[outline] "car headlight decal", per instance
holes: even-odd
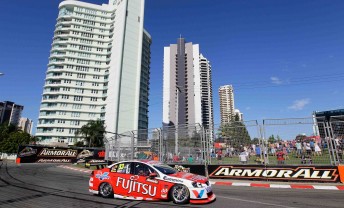
[[[202,184],[198,182],[192,182],[192,186],[196,188],[202,188]]]

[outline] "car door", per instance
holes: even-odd
[[[133,195],[137,197],[141,197],[144,199],[156,199],[161,197],[160,190],[160,180],[157,179],[158,176],[156,177],[150,177],[150,173],[154,173],[158,174],[156,171],[148,165],[140,162],[134,162],[133,169],[133,175],[132,180],[134,181],[135,187],[133,187]]]
[[[110,171],[110,175],[113,189],[114,190],[114,194],[125,196],[128,196],[128,193],[130,189],[131,182],[130,182],[133,175],[132,173],[132,169],[133,163],[131,162],[124,162],[122,163],[118,163],[111,167]]]

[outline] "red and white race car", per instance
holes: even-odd
[[[113,164],[105,168],[98,170],[94,170],[91,175],[89,182],[89,191],[92,193],[97,194],[103,197],[112,197],[124,199],[139,200],[150,200],[154,201],[159,200],[172,200],[174,203],[179,204],[191,203],[198,204],[208,203],[214,201],[216,197],[207,178],[203,176],[193,174],[184,172],[180,172],[169,166],[156,161],[126,161]]]

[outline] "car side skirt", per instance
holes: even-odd
[[[157,201],[160,199],[156,199],[147,197],[138,197],[126,196],[115,194],[114,193],[114,198],[126,199],[131,200],[142,200],[153,201]]]
[[[89,192],[95,194],[99,194],[99,191],[91,189],[89,189]]]

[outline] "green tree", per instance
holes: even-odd
[[[252,144],[259,144],[259,139],[257,138],[255,138],[252,140]]]
[[[268,142],[271,144],[275,143],[276,141],[276,140],[273,134],[268,138]]]
[[[25,145],[39,141],[36,137],[32,136],[29,134],[22,131],[12,124],[8,125],[8,123],[4,123],[0,125],[0,151],[1,151],[5,153],[16,153],[19,145]]]
[[[221,126],[220,129],[220,137],[224,139],[223,140],[228,142],[229,140],[229,144],[235,148],[239,148],[241,144],[242,145],[247,145],[251,143],[251,139],[246,127],[242,122],[238,121],[232,121]]]
[[[99,119],[97,120],[91,120],[86,124],[81,127],[75,134],[77,136],[81,135],[87,146],[91,147],[103,147],[104,145],[104,140],[103,142],[105,130],[104,122]]]

